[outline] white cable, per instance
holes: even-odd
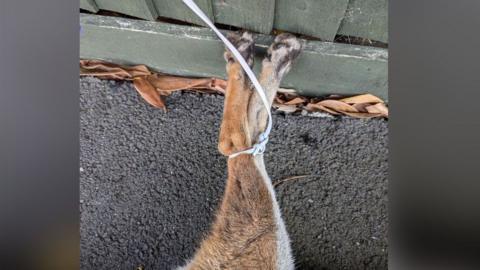
[[[260,134],[258,142],[250,148],[246,150],[235,153],[230,155],[229,158],[233,158],[241,154],[250,154],[254,155],[261,154],[265,151],[265,149],[272,126],[272,118],[270,110],[270,106],[263,89],[249,66],[241,55],[238,51],[229,41],[215,26],[210,20],[196,4],[193,0],[183,0],[183,2],[203,20],[215,33],[223,42],[227,47],[233,54],[244,70],[254,86],[260,97],[268,113],[268,119],[267,126],[264,132]]]

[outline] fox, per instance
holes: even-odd
[[[246,154],[232,155],[252,147],[267,125],[268,113],[260,97],[240,64],[227,48],[224,54],[227,76],[227,89],[225,94],[223,116],[220,128],[218,151],[229,158],[227,162],[228,172],[224,193],[210,230],[199,246],[191,260],[176,270],[254,269],[279,270],[294,270],[294,261],[289,236],[286,229],[272,183],[265,168],[263,154],[254,155]],[[278,34],[268,49],[262,64],[259,81],[271,106],[282,80],[300,54],[303,46],[301,41],[290,33]],[[239,31],[228,34],[227,38],[237,49],[251,68],[254,63],[255,46],[253,34],[247,31]]]

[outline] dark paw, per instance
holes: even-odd
[[[245,30],[241,32],[236,32],[230,33],[227,37],[230,42],[235,46],[250,67],[252,67],[254,62],[254,42],[253,35]],[[226,50],[224,55],[226,62],[232,63],[236,61],[236,60],[232,53],[227,49]]]
[[[291,67],[292,62],[298,57],[302,49],[302,44],[294,35],[287,33],[282,33],[276,37],[274,41],[267,51],[267,55],[266,57],[268,61],[271,61],[275,68],[276,72],[279,76],[282,76],[288,72]]]

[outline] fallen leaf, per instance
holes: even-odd
[[[137,91],[142,97],[142,98],[154,107],[163,109],[166,113],[166,107],[162,98],[159,93],[153,85],[147,80],[145,76],[141,77],[135,77],[133,80],[134,86]]]
[[[358,95],[350,97],[340,99],[339,101],[350,104],[365,103],[383,103],[383,100],[373,95],[369,94],[361,94],[363,95]]]
[[[209,90],[213,90],[219,92],[224,93],[223,85],[226,89],[226,82],[224,84],[215,78],[188,78],[175,76],[156,74],[152,74],[147,77],[147,80],[163,95],[168,95],[172,92],[181,90],[190,89],[203,90],[201,89]]]
[[[355,103],[357,104],[352,104],[352,106],[360,112],[368,112],[366,108],[367,107],[373,105],[370,103]]]
[[[152,73],[145,65],[127,66],[123,66],[98,60],[80,60],[80,75],[85,76],[94,76],[103,79],[128,80],[133,80],[135,88],[142,97],[151,105],[166,110],[165,103],[163,97],[170,95],[172,92],[184,90],[197,91],[208,93],[217,93],[224,94],[226,87],[226,81],[218,78],[192,78],[159,74],[160,73]]]
[[[388,109],[384,103],[379,103],[366,107],[366,110],[370,113],[380,114],[383,116],[388,118]]]
[[[335,111],[340,112],[358,112],[358,110],[354,107],[353,106],[343,102],[336,100],[323,100],[319,102],[318,101],[317,105],[321,105]]]
[[[289,113],[292,113],[298,110],[298,107],[294,105],[290,105],[278,104],[278,103],[273,105],[277,110]]]
[[[346,115],[356,118],[368,118],[381,117],[382,115],[383,114],[377,113],[378,114],[372,113],[356,112],[342,112]]]
[[[301,97],[297,97],[293,99],[284,103],[286,105],[296,105],[303,104],[305,101],[305,99]]]
[[[125,66],[121,66],[114,64],[98,60],[80,60],[80,75],[86,75],[95,76],[104,79],[114,79],[121,80],[132,79],[137,76],[146,76],[152,74],[145,65],[138,65],[129,67]]]
[[[160,108],[166,111],[164,98],[173,92],[182,90],[209,93],[225,94],[227,86],[227,81],[217,78],[193,78],[168,75],[152,72],[145,65],[125,66],[114,64],[99,60],[80,60],[80,75],[85,76],[95,76],[104,79],[127,80],[133,80],[135,88],[144,100],[156,108]],[[383,117],[388,118],[388,108],[383,100],[371,94],[363,94],[350,97],[343,97],[336,94],[330,95],[324,99],[299,96],[294,89],[286,89],[280,88],[273,102],[273,107],[280,111],[291,113],[301,110],[305,110],[311,112],[321,111],[336,115],[347,115],[352,117],[361,118]]]
[[[281,184],[289,181],[296,180],[304,178],[313,177],[318,177],[318,175],[299,175],[297,176],[293,176],[289,177],[279,180],[278,180],[273,183],[274,187],[276,187]]]
[[[324,111],[334,115],[340,115],[340,113],[323,106],[317,103],[311,103],[306,105],[306,110],[311,112],[318,111]]]

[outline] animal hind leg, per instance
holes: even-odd
[[[265,93],[270,106],[271,105],[283,78],[290,70],[294,61],[298,58],[302,50],[303,45],[302,42],[293,35],[288,33],[282,33],[276,37],[274,41],[268,49],[265,57],[262,63],[262,69],[259,80],[262,87],[266,93]],[[258,134],[265,129],[267,118],[267,114],[262,101],[258,95],[255,95],[251,103],[249,117],[250,117],[249,122],[257,122],[256,128],[254,134]]]
[[[245,60],[250,67],[252,67],[254,63],[254,42],[253,35],[246,31],[240,31],[236,32],[228,33],[227,38],[238,51]],[[230,52],[227,47],[224,56],[227,63],[227,74],[230,70],[229,69],[232,64],[236,64],[240,65],[234,56],[232,52]]]
[[[218,149],[222,154],[227,155],[242,150],[251,146],[251,141],[248,124],[246,120],[247,116],[248,103],[251,95],[251,83],[241,66],[230,51],[226,49],[224,57],[227,63],[226,66],[227,76],[228,74],[227,89],[225,95],[225,100],[223,120],[221,126]],[[253,66],[254,58],[254,42],[252,34],[247,32],[235,32],[229,34],[227,38],[234,45],[250,67]]]
[[[265,90],[271,103],[281,82],[285,75],[290,71],[292,64],[298,57],[302,49],[302,43],[293,35],[288,33],[284,33],[277,36],[267,51],[267,53],[262,63],[262,69],[260,77],[260,81]]]

